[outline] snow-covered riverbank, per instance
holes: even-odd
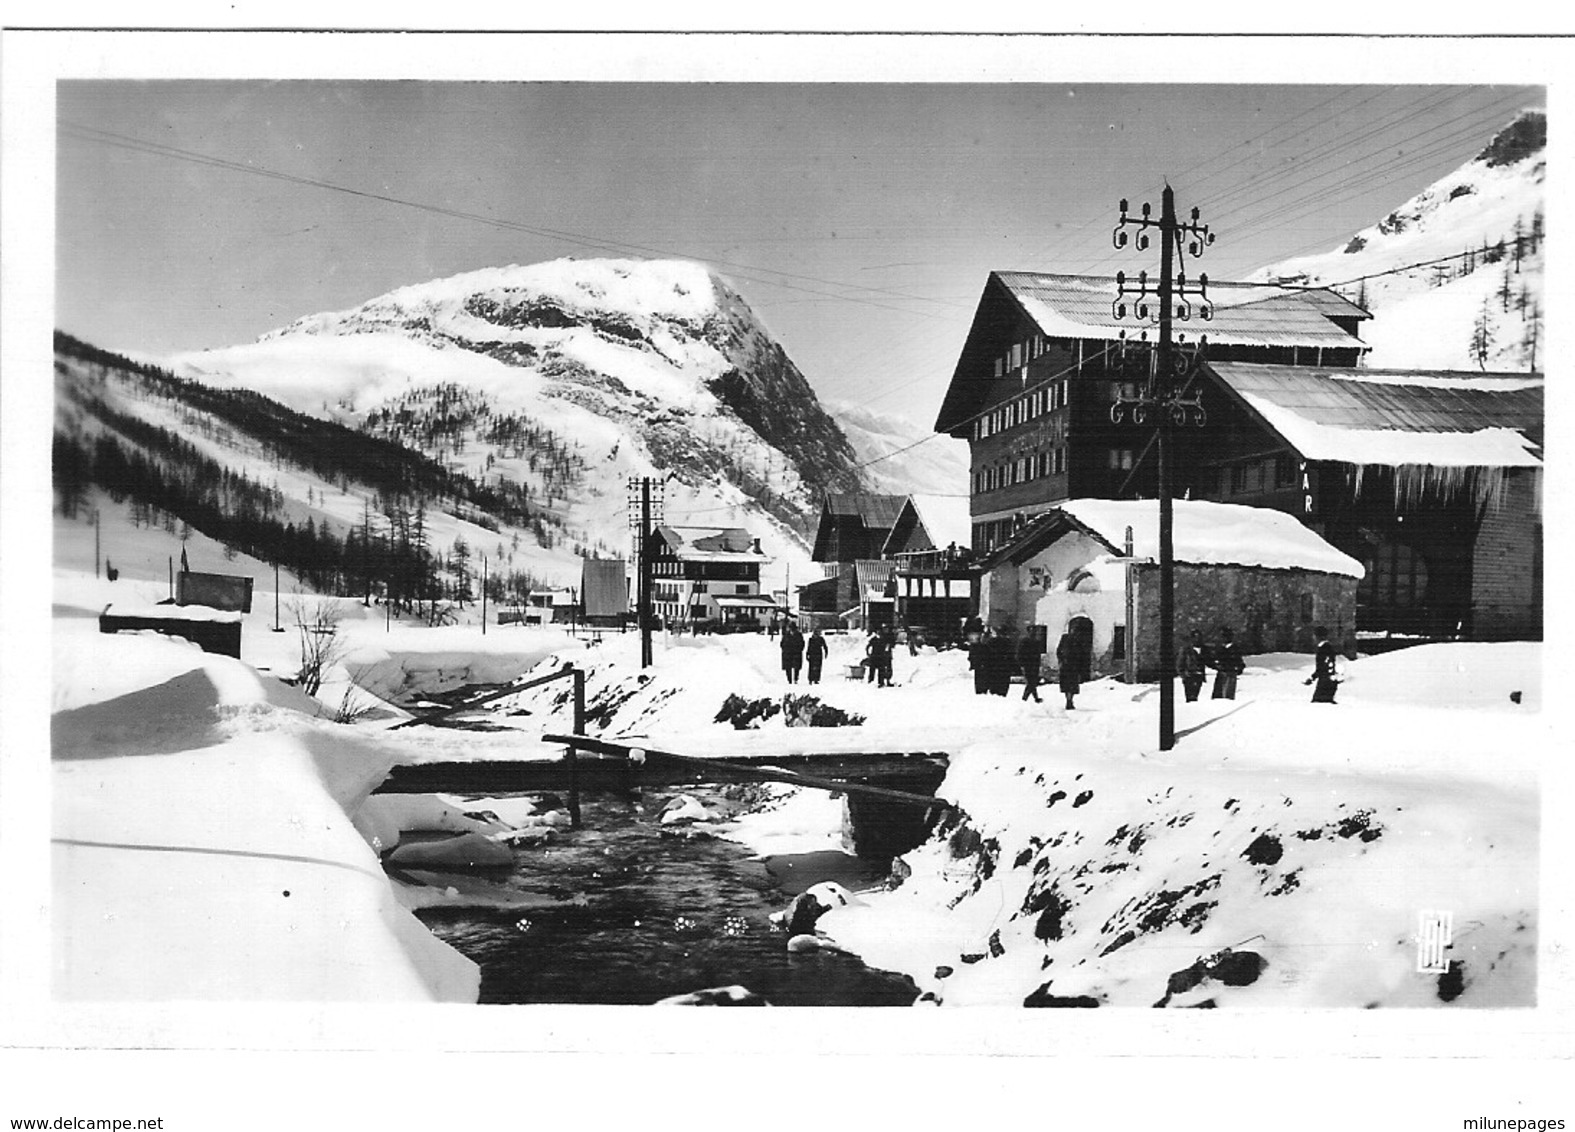
[[[898,652],[894,689],[845,680],[840,665],[857,658],[860,639],[834,635],[823,684],[786,686],[768,637],[659,638],[655,667],[639,672],[635,636],[614,636],[593,649],[551,630],[398,627],[353,604],[342,626],[346,654],[315,703],[277,680],[300,659],[295,633],[272,633],[271,594],[246,619],[243,664],[162,637],[99,635],[91,615],[114,585],[63,569],[57,573],[54,713],[56,993],[61,997],[474,998],[474,969],[429,936],[395,901],[362,800],[392,762],[557,756],[538,736],[568,728],[567,685],[552,684],[487,705],[495,731],[387,727],[403,714],[386,702],[410,691],[505,679],[570,660],[585,667],[592,729],[640,744],[715,756],[813,751],[946,751],[952,766],[939,792],[956,810],[933,838],[899,863],[903,883],[822,917],[820,931],[874,964],[906,973],[942,1005],[1076,1002],[1105,1005],[1530,1005],[1538,1000],[1539,771],[1552,745],[1536,645],[1451,645],[1358,660],[1336,706],[1308,704],[1306,656],[1252,657],[1237,700],[1178,704],[1178,746],[1156,751],[1154,689],[1096,681],[1068,714],[1049,692],[1043,704],[975,695],[962,653]],[[734,823],[729,834],[764,854],[824,850],[839,841],[839,802],[808,791]],[[785,727],[781,713],[746,731],[714,722],[726,696],[777,702],[787,693],[814,696],[864,722],[844,728]],[[1415,972],[1421,915],[1450,912],[1455,938],[1442,976]],[[354,723],[330,722],[347,689],[384,706]]]

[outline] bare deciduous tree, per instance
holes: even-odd
[[[298,631],[301,649],[301,665],[296,678],[298,685],[309,695],[315,695],[321,687],[325,671],[342,658],[345,646],[340,634],[340,624],[343,618],[342,604],[334,600],[311,604],[298,592],[290,601],[289,608]]]

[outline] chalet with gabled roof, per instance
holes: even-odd
[[[828,493],[824,497],[811,558],[815,562],[846,564],[862,559],[879,559],[885,542],[908,497],[898,494],[854,493]]]
[[[869,625],[872,614],[882,623],[890,625],[883,583],[873,609],[866,583],[871,574],[887,568],[878,566],[886,556],[885,547],[894,525],[908,497],[898,494],[827,492],[823,498],[811,560],[822,564],[825,577],[798,588],[798,610],[807,623],[828,626],[841,622],[861,626]],[[859,565],[864,564],[862,580]]]
[[[1115,318],[1116,281],[1107,277],[994,271],[988,278],[934,429],[970,443],[972,547],[978,553],[1001,543],[1030,516],[1069,498],[1154,494],[1153,462],[1140,460],[1143,439],[1132,426],[1112,422],[1112,402],[1138,385],[1121,343],[1157,337],[1157,331],[1135,318]],[[1356,333],[1367,312],[1331,290],[1242,283],[1210,283],[1213,317],[1176,323],[1177,338],[1184,343],[1206,333],[1209,357],[1269,364],[1355,365],[1366,348]]]

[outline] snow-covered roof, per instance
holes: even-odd
[[[656,528],[656,535],[664,541],[674,555],[680,559],[696,561],[719,561],[762,562],[769,559],[759,548],[756,540],[746,529],[735,527],[677,527],[664,525]]]
[[[1173,501],[1173,561],[1193,565],[1234,565],[1281,569],[1302,569],[1362,578],[1366,570],[1357,560],[1341,552],[1289,514],[1271,509],[1202,501],[1180,500]],[[1159,553],[1159,504],[1157,500],[1078,499],[1065,502],[1035,518],[1012,539],[980,562],[986,570],[1003,560],[1021,561],[1076,528],[1088,532],[1118,555],[1123,552],[1127,527],[1133,530],[1133,557],[1157,560]]]
[[[1366,319],[1368,313],[1331,290],[1233,282],[1210,282],[1208,292],[1214,315],[1207,323],[1197,316],[1195,300],[1192,319],[1175,323],[1177,332],[1205,335],[1216,345],[1361,347],[1360,341],[1333,322],[1332,318]],[[1116,280],[1102,276],[1058,275],[1027,272],[996,272],[999,279],[1046,334],[1054,337],[1112,340],[1151,328],[1149,320],[1135,317],[1133,298],[1126,298],[1127,318],[1115,318]]]
[[[936,547],[943,548],[953,543],[963,547],[969,545],[971,538],[971,520],[968,497],[961,495],[956,496],[916,494],[909,497],[927,533]]]
[[[758,595],[745,596],[723,595],[712,598],[714,602],[718,607],[741,609],[769,609],[773,610],[777,608],[776,602],[770,598]]]
[[[1150,290],[1142,318],[1130,290],[1137,282],[1127,279],[1128,295],[1119,301],[1126,317],[1117,318],[1118,290],[1114,277],[1010,271],[991,273],[936,420],[935,431],[957,435],[984,407],[1000,376],[1001,351],[1007,347],[1008,327],[1025,316],[1049,339],[1113,343],[1123,339],[1157,341],[1156,303]],[[1226,349],[1332,349],[1346,352],[1329,360],[1351,362],[1367,348],[1355,332],[1356,324],[1371,317],[1368,312],[1330,289],[1228,281],[1208,283],[1211,318],[1205,321],[1195,296],[1172,326],[1178,342],[1195,343],[1206,336],[1209,346]],[[1087,362],[1093,362],[1102,350],[1092,347]],[[1086,364],[1079,349],[1079,368]]]
[[[575,602],[575,596],[572,590],[532,590],[529,596],[533,603],[540,604],[550,604],[554,606],[572,606]]]
[[[1226,387],[1304,458],[1362,465],[1465,467],[1540,467],[1545,386],[1541,374],[1341,369],[1216,361],[1208,366]]]
[[[180,605],[131,600],[115,602],[105,607],[103,612],[111,616],[160,620],[223,623],[240,623],[243,619],[241,612],[222,610],[203,605],[194,604]]]

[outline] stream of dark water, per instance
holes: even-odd
[[[582,803],[583,829],[563,832],[545,846],[518,849],[516,867],[503,884],[583,901],[524,913],[484,909],[427,909],[418,914],[434,933],[481,966],[481,1003],[646,1004],[708,988],[742,985],[775,1006],[907,1006],[918,993],[906,976],[870,969],[853,956],[831,950],[789,954],[786,935],[768,920],[807,886],[829,878],[852,890],[876,885],[886,875],[886,865],[833,851],[757,860],[743,846],[721,839],[684,839],[658,823],[662,806],[679,791],[646,791],[644,797],[590,796]],[[709,803],[721,798],[716,790],[692,786],[682,791]]]

